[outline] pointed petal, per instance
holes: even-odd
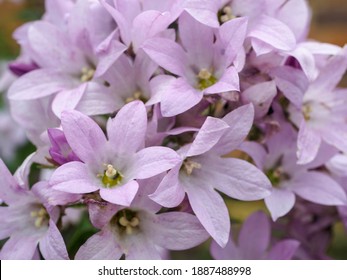
[[[276,85],[274,81],[270,81],[259,83],[248,88],[242,92],[241,97],[243,103],[252,103],[254,107],[255,111],[255,118],[258,119],[265,116],[268,112],[274,98],[277,94],[277,90]]]
[[[278,20],[274,18],[265,15],[261,15],[249,28],[248,36],[259,40],[277,49],[282,50],[288,51],[294,49],[296,43],[296,39],[293,33],[285,24]]]
[[[126,243],[127,251],[125,252],[125,256],[127,260],[158,260],[162,259],[156,247],[152,241],[143,234],[139,234],[135,235],[131,235],[126,239]]]
[[[224,155],[232,151],[237,148],[246,137],[250,130],[253,123],[254,115],[254,109],[252,104],[248,104],[250,105],[245,105],[238,108],[226,115],[223,119],[230,127],[228,130],[219,141],[218,144],[213,147],[213,151],[214,151],[220,155]]]
[[[213,258],[217,260],[240,260],[241,258],[239,250],[233,240],[233,237],[231,233],[229,239],[229,240],[225,248],[220,247],[215,241],[212,241],[211,244],[210,251]]]
[[[108,229],[106,228],[91,237],[81,246],[76,254],[75,259],[78,260],[119,260],[123,253],[120,247],[117,243],[115,239],[114,234]]]
[[[93,192],[99,189],[96,174],[95,175],[95,179],[91,177],[91,172],[88,168],[87,165],[81,162],[69,162],[59,167],[53,174],[49,182],[50,185],[56,190],[71,193],[81,194],[86,193]]]
[[[184,9],[198,21],[211,27],[218,28],[219,24],[217,16],[218,9],[220,8],[219,5],[219,1],[201,0],[191,0],[186,2],[184,6]]]
[[[179,164],[178,166],[169,171],[167,175],[165,176],[156,190],[153,194],[149,195],[150,199],[165,207],[172,208],[177,206],[183,201],[185,194],[183,187],[178,180],[179,172],[181,165]]]
[[[183,113],[197,104],[201,101],[203,97],[203,92],[199,91],[194,88],[183,78],[178,78],[173,81],[167,86],[167,90],[165,94],[161,99],[161,112],[164,117],[169,117],[177,115]]]
[[[123,16],[121,12],[117,10],[106,2],[106,0],[100,0],[101,3],[105,8],[111,15],[115,20],[117,23],[118,28],[119,28],[122,39],[122,40],[126,46],[129,46],[131,42],[131,32],[130,34],[131,27],[129,22],[126,17]]]
[[[61,116],[62,125],[66,138],[72,149],[75,153],[82,161],[100,165],[100,166],[104,163],[100,154],[102,153],[106,144],[106,138],[103,132],[99,126],[91,119],[83,114],[77,111],[64,111]]]
[[[169,148],[165,147],[157,147],[153,146],[155,147],[150,147],[143,149],[137,153],[134,158],[134,162],[131,167],[131,174],[128,175],[129,177],[139,179],[145,179],[159,174],[171,168],[180,163],[181,159],[179,155],[173,150]]]
[[[246,17],[239,17],[241,18],[236,18],[225,23],[221,25],[219,29],[219,33],[221,40],[223,46],[225,46],[225,51],[226,61],[225,61],[227,68],[234,61],[236,57],[243,45],[246,35],[248,21]]]
[[[142,46],[140,45],[147,39],[153,37],[166,29],[172,21],[170,12],[162,12],[153,10],[149,10],[143,12],[136,17],[133,22],[132,30],[132,34],[134,51],[137,53],[138,48]]]
[[[229,127],[227,123],[220,119],[211,117],[207,117],[207,118],[196,136],[188,151],[186,157],[199,155],[204,153],[210,150],[219,140]]]
[[[346,71],[347,67],[347,46],[345,46],[341,52],[334,56],[330,58],[327,64],[320,71],[319,75],[314,82],[310,85],[310,93],[306,93],[314,95],[325,91],[326,92],[332,91],[338,84],[342,78]]]
[[[281,66],[283,67],[278,67],[272,70],[270,73],[274,78],[277,86],[282,92],[297,108],[301,108],[303,101],[303,97],[308,87],[308,80],[304,73],[300,70],[287,66]]]
[[[188,177],[182,183],[185,187],[191,207],[201,223],[205,228],[206,230],[211,236],[220,246],[224,247],[227,243],[229,236],[230,226],[228,210],[223,199],[216,191],[209,187],[207,187],[200,182],[196,180],[196,182],[190,181]]]
[[[244,223],[240,232],[238,240],[239,249],[244,259],[262,259],[269,244],[270,240],[270,225],[268,217],[264,213],[259,211],[251,215]]]
[[[113,150],[117,155],[122,154],[132,154],[139,150],[144,145],[145,135],[147,127],[147,115],[146,110],[144,104],[140,101],[134,101],[124,106],[118,113],[115,118],[109,120],[107,124],[107,130],[108,138]]]
[[[240,87],[239,86],[239,77],[235,67],[228,67],[224,72],[222,76],[217,83],[205,89],[204,92],[206,94],[222,93],[232,91],[239,91]]]
[[[69,258],[65,244],[62,236],[55,224],[52,220],[50,220],[48,230],[43,238],[40,240],[39,244],[40,250],[44,259],[49,260],[68,260]]]
[[[4,201],[7,205],[14,203],[12,202],[16,202],[23,192],[18,185],[16,181],[2,160],[1,158],[0,161],[0,176],[1,180],[0,189],[0,199]]]
[[[18,235],[12,235],[9,240],[5,243],[0,252],[0,260],[29,260],[33,258],[36,249],[40,238],[40,235],[37,234],[25,236],[17,234]]]
[[[60,91],[55,97],[52,103],[52,109],[55,115],[59,118],[61,117],[61,113],[65,110],[71,110],[75,109],[85,92],[87,88],[87,83],[83,83],[78,87],[77,88]]]
[[[268,179],[262,172],[253,165],[243,160],[232,158],[220,158],[210,156],[212,157],[205,157],[201,162],[202,166],[199,171],[201,171],[200,175],[201,179],[209,183],[211,187],[214,187],[220,191],[233,198],[248,201],[262,199],[270,195],[272,190],[270,181]]]
[[[37,21],[30,26],[28,30],[28,42],[33,53],[32,54],[35,62],[40,66],[44,68],[50,68],[62,70],[71,73],[79,72],[85,63],[84,59],[81,53],[76,49],[72,45],[65,33],[56,26],[46,21]]]
[[[321,136],[324,141],[329,144],[337,148],[342,151],[346,151],[347,153],[347,144],[346,140],[347,134],[347,125],[343,124],[328,123],[324,128],[322,128]]]
[[[106,87],[100,83],[92,82],[88,82],[88,86],[86,91],[76,107],[76,110],[80,112],[89,116],[111,114],[120,109],[124,104],[123,99],[118,95],[117,95],[111,87]]]
[[[264,147],[260,144],[256,142],[250,141],[244,141],[239,147],[238,149],[246,153],[250,156],[257,167],[261,170],[263,170],[265,163],[267,155],[267,153]]]
[[[274,222],[275,221],[279,218],[287,214],[293,207],[295,203],[295,196],[293,192],[285,189],[281,189],[273,188],[272,191],[271,195],[265,198],[265,203],[270,212],[272,218]]]
[[[282,241],[281,241],[276,244],[275,245],[268,254],[267,259],[272,260],[288,260],[292,259],[297,250],[301,243],[296,240],[291,239],[287,239]]]
[[[117,205],[127,206],[131,206],[130,205],[134,198],[138,190],[138,184],[136,181],[132,180],[132,181],[128,182],[124,185],[112,188],[101,188],[100,191],[100,195],[104,200],[108,201]]]
[[[201,69],[203,68],[208,69],[211,67],[213,58],[213,52],[210,50],[213,50],[214,35],[213,29],[199,22],[187,13],[182,13],[179,19],[179,32],[181,41],[183,46],[188,53],[190,61],[195,65]]]
[[[146,235],[151,237],[154,242],[161,247],[172,250],[185,250],[196,246],[206,240],[209,236],[208,234],[199,221],[195,216],[187,213],[179,212],[172,212],[168,213],[165,213],[153,216],[151,215],[141,216],[139,220],[143,220],[145,225]]]
[[[182,47],[173,41],[169,39],[163,38],[152,38],[145,41],[142,46],[143,50],[147,53],[152,60],[165,69],[176,75],[180,76],[184,76],[186,71],[186,67],[188,62],[187,56]]]
[[[345,192],[343,188],[335,181],[327,175],[320,172],[312,171],[301,174],[290,181],[290,189],[296,193],[296,194],[305,199],[312,202],[324,205],[347,205],[347,197]]]
[[[39,98],[51,95],[60,91],[71,88],[74,88],[77,83],[73,79],[72,77],[64,73],[61,73],[54,70],[46,69],[39,69],[30,72],[23,76],[19,79],[14,82],[9,89],[8,94],[9,99],[14,100],[30,100]]]
[[[297,142],[298,151],[297,149],[298,164],[305,164],[309,163],[314,160],[317,155],[319,148],[321,144],[321,136],[317,133],[310,127],[309,127],[305,121],[302,121],[300,127],[298,137],[298,144]]]
[[[112,36],[109,42],[104,42],[109,44],[107,46],[101,45],[100,45],[96,51],[97,53],[98,60],[98,64],[94,74],[94,77],[99,77],[105,74],[118,59],[125,51],[128,47],[118,41]]]

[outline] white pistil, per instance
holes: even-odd
[[[91,68],[85,67],[83,67],[81,71],[81,75],[80,80],[82,82],[86,82],[92,80],[93,77],[95,73],[95,70]]]
[[[193,161],[189,159],[188,159],[184,161],[183,164],[184,169],[187,175],[191,175],[194,169],[197,168],[195,169],[199,169],[201,168],[201,164]]]
[[[130,221],[124,216],[122,216],[119,220],[119,224],[124,227],[125,227],[126,234],[128,234],[129,235],[133,233],[134,228],[135,228],[139,225],[140,221],[137,217],[133,217]]]
[[[212,75],[211,72],[210,73],[207,69],[203,68],[204,69],[201,69],[198,75],[198,77],[202,80],[208,80],[210,79]]]
[[[118,173],[118,171],[112,166],[114,165],[108,164],[105,173],[106,176],[111,179],[114,179]]]
[[[34,218],[36,218],[34,222],[35,227],[40,228],[44,223],[47,219],[48,214],[46,210],[42,207],[39,210],[30,212],[30,216]]]
[[[235,17],[232,12],[232,10],[230,6],[226,6],[222,9],[223,15],[220,16],[220,20],[223,24],[224,23],[230,20],[235,18]]]

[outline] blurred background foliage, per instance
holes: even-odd
[[[17,27],[26,22],[35,20],[40,18],[44,11],[44,0],[0,0],[0,62],[13,59],[19,54],[19,47],[13,39],[12,34]],[[347,0],[308,0],[313,10],[313,18],[309,37],[316,40],[335,44],[342,46],[347,43]],[[69,227],[63,231],[64,238],[68,248],[72,258],[79,246],[85,242],[96,230],[92,228],[85,212],[82,217],[76,225]],[[236,222],[241,222],[247,218],[250,214],[257,210],[267,211],[263,202],[243,202],[226,199],[232,221]],[[347,259],[347,234],[341,222],[334,225],[334,237],[328,253],[333,259]],[[211,259],[208,251],[209,245],[209,241],[197,247],[187,251],[171,253],[174,259]],[[15,158],[11,161],[6,163],[13,173],[28,155],[35,151],[35,147],[31,143],[27,143],[20,147]],[[0,94],[0,111],[4,104],[3,95]],[[341,85],[347,87],[347,77],[341,83]]]

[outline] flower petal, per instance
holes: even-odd
[[[112,188],[101,188],[100,191],[100,196],[105,200],[118,205],[126,206],[130,206],[130,205],[134,198],[138,190],[138,183],[133,180],[121,186]]]
[[[295,203],[295,196],[293,192],[285,189],[281,189],[273,188],[272,191],[271,195],[265,198],[265,203],[271,214],[273,221],[275,221],[279,218],[287,214],[293,207]]]
[[[147,215],[144,217],[140,215],[140,221],[145,220],[145,225],[146,235],[151,237],[154,241],[157,244],[161,247],[172,250],[185,250],[196,246],[206,240],[209,236],[208,234],[199,221],[195,216],[187,213],[179,212],[171,212],[157,215],[154,217]]]
[[[186,155],[187,156],[195,156],[206,152],[210,150],[219,140],[229,127],[227,123],[220,119],[211,117],[207,117],[207,118],[197,134]]]
[[[209,157],[205,156],[200,162],[202,166],[200,170],[197,170],[201,179],[206,181],[211,186],[231,197],[241,200],[247,201],[263,199],[271,194],[271,184],[267,177],[258,169],[253,165],[243,160],[235,158],[225,158]]]
[[[193,181],[186,177],[182,183],[185,187],[191,207],[201,223],[205,228],[206,230],[211,236],[220,246],[224,247],[227,243],[229,236],[230,226],[228,210],[223,199],[216,191],[209,187],[207,187],[197,180]]]
[[[165,147],[156,147],[154,146],[143,149],[135,154],[133,165],[129,168],[131,168],[130,174],[128,176],[131,178],[141,179],[145,179],[159,174],[173,167],[178,164],[181,160],[180,156],[173,150],[169,148]]]
[[[39,244],[40,250],[45,260],[68,260],[69,258],[65,244],[62,236],[55,224],[52,220],[50,220],[48,230],[45,235],[40,241]]]
[[[117,155],[122,154],[132,154],[139,150],[140,148],[144,146],[145,135],[147,127],[147,115],[146,110],[144,104],[140,101],[134,101],[124,106],[118,113],[115,118],[109,120],[107,124],[107,132],[109,141],[111,145],[112,149]]]
[[[253,123],[254,115],[254,110],[253,105],[249,104],[250,105],[245,105],[238,108],[234,110],[230,113],[226,115],[223,119],[230,127],[228,130],[219,141],[218,144],[213,147],[213,151],[218,153],[220,155],[224,155],[232,151],[237,148],[246,137],[250,130]]]
[[[35,253],[40,237],[41,236],[37,234],[31,235],[23,235],[17,234],[11,236],[9,240],[5,243],[0,252],[0,260],[28,260],[32,259]]]
[[[48,69],[39,69],[30,72],[23,76],[19,79],[14,82],[9,89],[8,94],[9,99],[14,100],[30,100],[39,98],[54,94],[60,91],[75,87],[77,83],[72,77],[64,73],[61,73],[54,70]]]
[[[202,92],[194,88],[183,78],[178,78],[173,81],[166,87],[166,91],[165,95],[161,97],[161,112],[164,117],[171,117],[183,113],[197,104],[202,100],[203,96]]]
[[[301,243],[296,240],[291,239],[288,239],[281,241],[274,245],[267,257],[267,259],[272,260],[288,260],[292,259],[298,248],[300,244]]]
[[[170,72],[179,76],[184,76],[186,71],[186,67],[188,62],[187,56],[182,47],[173,41],[169,39],[163,38],[152,38],[145,41],[142,46],[143,50],[149,55],[149,57],[159,65]]]
[[[165,207],[172,208],[177,206],[183,201],[185,194],[184,190],[178,179],[180,169],[181,165],[179,165],[168,172],[168,173],[163,179],[156,190],[153,194],[149,195],[150,199]]]
[[[62,191],[64,192],[80,194],[93,192],[99,189],[99,187],[96,181],[97,178],[95,173],[95,179],[91,178],[91,172],[85,164],[81,162],[69,162],[59,167],[53,174],[49,182],[50,185],[56,190]]]
[[[82,161],[100,165],[101,167],[104,162],[102,153],[105,149],[106,143],[106,138],[103,132],[99,126],[91,119],[83,114],[77,111],[64,111],[61,116],[62,125],[66,138],[72,149],[75,153]]]
[[[269,244],[270,240],[270,225],[269,220],[264,213],[259,211],[251,215],[244,223],[240,232],[238,240],[239,248],[244,259],[262,259]]]
[[[305,121],[302,121],[300,127],[298,136],[298,140],[297,147],[298,145],[297,155],[298,159],[297,163],[300,164],[305,164],[309,163],[314,160],[317,155],[319,148],[321,144],[321,136],[317,133],[310,127],[309,127]]]
[[[115,239],[114,235],[107,227],[101,231],[95,234],[91,237],[81,246],[76,254],[75,259],[80,260],[118,260],[122,256],[123,252],[120,247],[117,243]]]
[[[327,175],[320,172],[315,171],[311,171],[302,174],[292,179],[290,183],[290,189],[294,191],[296,194],[305,199],[312,202],[324,205],[347,205],[347,198],[346,194],[344,190],[337,182],[332,179]]]

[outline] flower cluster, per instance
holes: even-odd
[[[45,0],[46,12],[41,20],[24,24],[13,35],[21,47],[21,55],[9,65],[9,71],[17,77],[8,89],[7,96],[13,118],[24,130],[37,149],[21,166],[13,176],[0,159],[0,198],[3,203],[0,208],[0,239],[9,238],[0,251],[0,259],[69,259],[153,259],[168,258],[169,250],[184,250],[194,247],[211,238],[211,256],[218,259],[257,259],[326,258],[333,225],[342,220],[347,228],[347,90],[337,86],[347,68],[347,48],[307,40],[311,12],[305,0],[128,0]],[[86,211],[95,231],[73,254],[67,251],[62,232],[67,225],[77,219],[71,210]],[[231,221],[226,202],[264,200],[272,221],[262,212],[255,213],[244,222],[236,245],[230,226],[238,228],[238,221]],[[42,167],[34,183],[29,179],[34,163]],[[276,238],[272,233],[272,229],[281,232]]]

